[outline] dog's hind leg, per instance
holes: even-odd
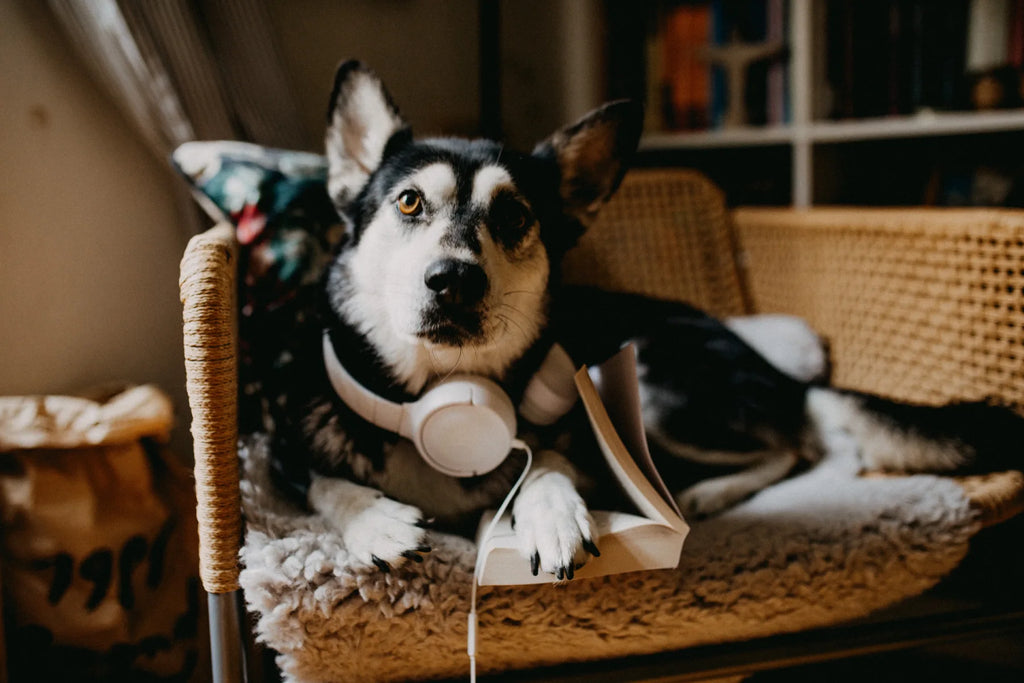
[[[676,501],[685,516],[695,518],[707,517],[730,507],[763,489],[783,479],[798,462],[799,458],[794,451],[770,451],[759,462],[741,471],[704,480],[684,490],[675,496]]]

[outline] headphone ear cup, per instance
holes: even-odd
[[[431,466],[448,475],[458,477],[478,476],[493,470],[507,457],[516,434],[515,409],[504,391],[495,383],[480,377],[462,375],[449,378],[429,390],[415,403],[406,406],[412,440],[420,453]]]
[[[551,425],[568,412],[576,402],[578,394],[574,379],[577,368],[565,350],[556,343],[551,348],[543,363],[528,383],[518,410],[523,418],[535,425],[542,426]]]

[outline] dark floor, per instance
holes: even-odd
[[[982,641],[967,641],[957,644],[839,660],[761,672],[745,679],[745,683],[907,683],[917,681],[938,682],[942,681],[1008,683],[1021,683],[1024,679],[1024,631]]]

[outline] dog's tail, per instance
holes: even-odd
[[[807,396],[808,416],[819,432],[838,428],[850,433],[856,440],[864,466],[869,469],[908,472],[933,472],[962,474],[1024,468],[1024,419],[1009,409],[987,401],[953,403],[940,406],[930,406],[899,403],[868,394],[832,388],[812,387]]]

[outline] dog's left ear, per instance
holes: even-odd
[[[535,147],[534,156],[556,159],[561,174],[560,187],[564,212],[575,218],[584,226],[589,225],[607,200],[615,193],[626,171],[639,142],[643,124],[643,108],[640,102],[621,100],[606,104],[586,115],[578,121],[558,131]]]
[[[396,140],[411,139],[411,132],[377,75],[360,62],[353,60],[341,64],[337,71],[327,113],[327,128],[325,144],[329,167],[328,193],[341,212],[349,202],[354,199],[385,156],[390,144],[394,146]]]

